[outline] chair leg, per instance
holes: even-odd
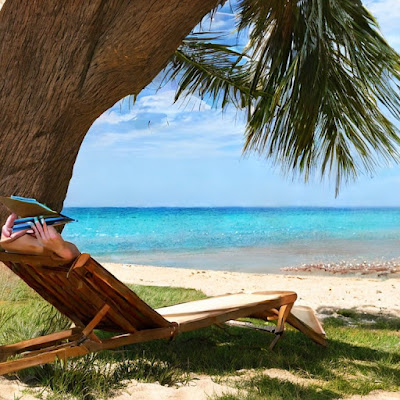
[[[283,305],[278,309],[268,310],[261,311],[251,315],[251,317],[267,320],[276,320],[276,327],[269,326],[265,327],[260,327],[248,322],[239,321],[233,320],[226,321],[225,325],[242,327],[270,332],[275,334],[275,337],[269,347],[272,351],[276,344],[282,336],[284,332],[284,325],[288,317],[293,306],[293,302],[289,304]]]
[[[284,328],[284,324],[293,306],[293,303],[289,304],[287,304],[280,307],[278,314],[277,325],[276,332],[283,332]]]
[[[276,328],[274,333],[276,335],[274,339],[269,346],[270,350],[274,350],[273,349],[279,340],[282,336],[284,332],[284,325],[287,318],[293,306],[293,303],[292,303],[281,306],[279,309]]]
[[[282,336],[283,336],[283,332],[275,332],[275,336],[269,347],[270,350],[273,350],[275,346]]]

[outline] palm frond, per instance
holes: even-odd
[[[399,145],[400,141],[399,132],[382,110],[386,109],[394,118],[400,119],[400,56],[386,42],[380,34],[376,21],[359,0],[240,0],[237,6],[237,33],[249,31],[249,41],[243,51],[237,51],[228,46],[214,42],[222,36],[207,32],[194,34],[183,42],[166,69],[166,80],[178,80],[176,99],[182,95],[197,94],[210,97],[214,103],[225,107],[229,104],[246,109],[248,118],[244,152],[255,151],[271,159],[288,173],[303,175],[306,181],[313,172],[335,177],[337,194],[342,181],[356,178],[360,172],[372,173],[379,164],[400,161]]]
[[[249,117],[246,135],[245,151],[253,150],[264,154],[283,166],[286,171],[296,171],[304,174],[306,180],[315,169],[323,176],[327,173],[336,176],[336,192],[342,179],[355,178],[359,171],[372,172],[379,163],[399,160],[399,135],[395,127],[379,108],[383,106],[396,118],[400,118],[400,101],[398,90],[400,75],[400,57],[385,41],[379,33],[376,22],[359,0],[242,0],[239,5],[240,15],[238,29],[250,28],[250,36],[247,50],[256,62],[251,88],[262,88],[264,92],[274,93],[274,97],[257,97]]]
[[[196,35],[192,35],[185,40],[172,57],[165,71],[164,82],[174,80],[178,83],[175,100],[182,96],[187,96],[195,94],[201,97],[209,96],[213,103],[219,105],[223,108],[228,104],[232,104],[238,108],[244,108],[251,102],[250,85],[251,80],[249,68],[250,62],[246,63],[239,63],[243,55],[233,50],[230,46],[209,42],[208,40],[215,40],[217,36],[205,37],[200,37]]]

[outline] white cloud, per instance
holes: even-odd
[[[220,11],[213,14],[208,14],[202,21],[199,25],[200,31],[201,29],[206,30],[219,31],[232,31],[235,27],[235,14],[227,12],[220,12]]]
[[[124,114],[112,110],[105,113],[100,116],[96,122],[96,123],[100,123],[117,124],[121,122],[129,121],[135,119],[136,119],[136,113],[132,111],[132,112]]]
[[[400,47],[400,28],[399,24],[400,16],[400,0],[365,0],[364,3],[365,5],[371,12],[376,18],[385,37],[391,45],[399,49]]]
[[[202,111],[212,109],[205,101],[190,95],[186,100],[181,100],[173,105],[175,92],[174,90],[168,90],[166,91],[161,91],[156,94],[139,97],[135,104],[129,104],[129,111],[124,111],[123,107],[127,99],[124,99],[109,110],[102,114],[95,123],[96,125],[103,124],[117,124],[137,119],[138,114],[145,112],[155,112],[159,114],[165,113],[169,115],[181,113],[186,110],[195,110]]]
[[[231,156],[240,157],[245,125],[239,115],[238,122],[235,121],[237,116],[236,110],[230,109],[223,113],[210,107],[204,100],[191,96],[185,103],[173,104],[175,91],[169,90],[155,95],[141,96],[131,110],[126,112],[113,110],[100,117],[94,125],[89,135],[90,139],[89,148],[95,151],[105,148],[117,155],[135,154],[135,156],[172,158],[189,157]]]
[[[144,96],[139,99],[135,105],[142,111],[155,111],[159,113],[179,114],[183,111],[190,110],[195,110],[202,111],[211,109],[211,107],[204,101],[194,96],[189,96],[186,100],[182,100],[173,105],[174,100],[175,92],[174,90],[167,90],[169,91],[160,92],[156,94]]]

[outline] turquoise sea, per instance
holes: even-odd
[[[307,263],[350,261],[386,261],[400,257],[400,208],[66,208],[63,213],[79,221],[67,225],[63,234],[66,239],[75,243],[82,252],[88,252],[101,261],[207,269],[255,272],[278,272],[280,267],[297,266]]]

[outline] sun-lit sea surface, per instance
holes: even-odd
[[[352,261],[382,261],[400,257],[400,208],[336,208],[130,208],[66,208],[63,213],[80,221],[66,225],[63,235],[66,239],[75,243],[82,252],[88,252],[101,261],[207,269],[256,272],[278,272],[280,267],[297,266],[306,263]]]

